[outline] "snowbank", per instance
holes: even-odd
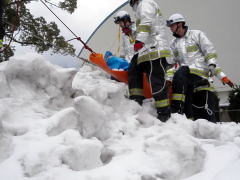
[[[214,124],[201,119],[194,122],[181,115],[173,114],[170,120],[165,124],[156,119],[156,113],[153,100],[149,99],[145,101],[142,107],[126,98],[127,86],[109,79],[105,73],[96,68],[86,65],[78,71],[74,69],[64,69],[51,64],[40,57],[21,57],[0,64],[0,173],[0,177],[5,180],[23,180],[27,179],[38,180],[73,180],[77,179],[86,180],[183,180],[215,180],[220,179],[237,180],[240,174],[238,169],[240,160],[240,125],[233,123]]]

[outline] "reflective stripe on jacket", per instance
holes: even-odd
[[[195,88],[194,87],[194,92],[196,92],[200,91],[205,90],[213,92],[215,91],[215,87],[213,85],[210,81],[209,79],[209,82],[210,86],[208,85],[203,86],[199,86]],[[172,67],[174,68],[169,68],[171,69],[167,70],[166,75],[166,80],[173,82],[172,81],[173,77],[178,68]],[[216,67],[215,70],[215,74],[214,74],[221,82],[222,78],[226,77],[226,75],[222,70],[220,67]]]
[[[189,66],[190,70],[190,73],[206,78],[208,77],[208,66],[211,64],[217,65],[216,61],[217,55],[212,43],[209,40],[203,32],[198,30],[188,30],[183,38],[176,38],[172,41],[171,46],[174,56],[174,60],[180,64],[180,66]]]
[[[170,48],[167,43],[167,41],[165,29],[165,21],[164,21],[158,5],[154,0],[139,0],[139,2],[133,8],[134,14],[135,12],[136,23],[137,29],[136,40],[144,43],[144,47],[140,50],[139,49],[138,64],[143,62],[157,59],[161,57],[166,57],[167,61],[171,64],[173,63]]]
[[[171,68],[166,71],[165,79],[168,81],[171,81],[172,83],[173,77],[177,69],[174,67]]]

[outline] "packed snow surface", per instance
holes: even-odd
[[[108,76],[98,68],[86,65],[79,69],[65,69],[52,64],[39,57],[19,57],[0,64],[0,176],[2,180],[117,180],[240,180],[240,125],[233,123],[214,124],[202,119],[193,122],[178,114],[173,114],[168,122],[163,123],[156,119],[153,99],[146,99],[142,107],[127,98],[127,88],[125,84],[110,80]]]

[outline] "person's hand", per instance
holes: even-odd
[[[212,77],[215,75],[215,71],[216,65],[212,64],[210,64],[209,67],[209,76]]]
[[[129,36],[127,35],[131,35],[132,30],[128,27],[124,27],[123,29],[122,27],[122,31],[125,35]]]
[[[136,51],[136,52],[143,48],[144,45],[145,44],[139,41],[135,41],[137,42],[134,44],[134,51]]]
[[[227,84],[232,88],[234,87],[234,86],[233,82],[229,79],[227,78],[229,77],[226,77],[222,78],[222,81],[224,85]]]

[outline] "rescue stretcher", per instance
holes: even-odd
[[[110,69],[106,63],[104,59],[103,54],[97,53],[93,53],[89,56],[89,60],[93,63],[100,67],[101,68],[109,74],[121,82],[128,84],[128,72],[126,71],[119,71]],[[152,98],[152,94],[151,92],[150,85],[147,79],[146,74],[144,74],[143,83],[143,89],[144,97],[147,98]]]

